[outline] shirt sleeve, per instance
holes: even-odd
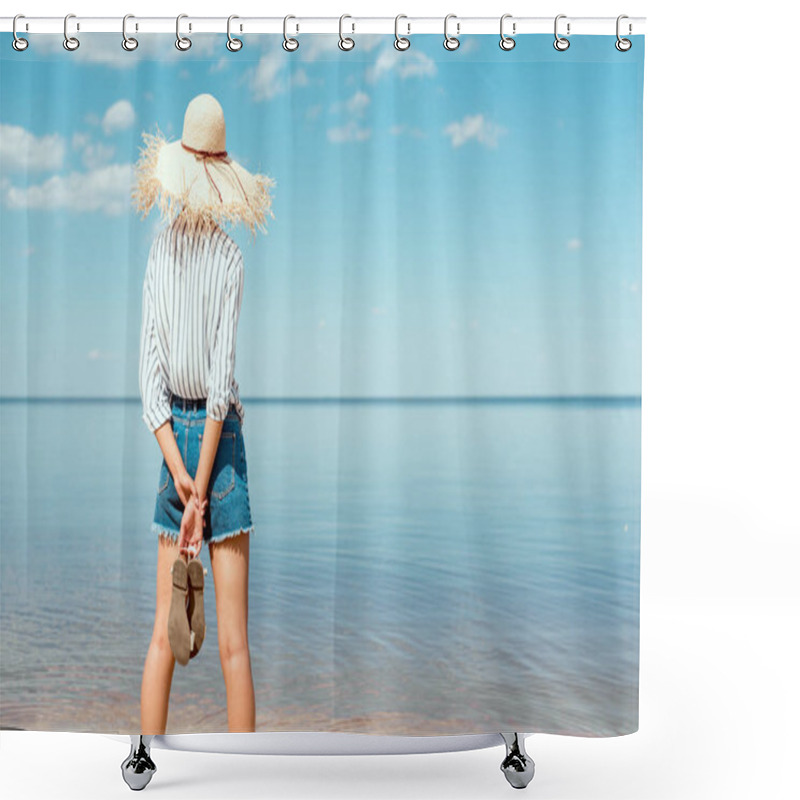
[[[166,384],[159,360],[157,351],[152,261],[153,253],[151,248],[144,283],[142,301],[142,320],[140,344],[139,388],[143,406],[143,420],[152,433],[171,418],[170,392]]]
[[[208,381],[206,411],[208,417],[218,421],[225,420],[232,397],[232,387],[235,363],[237,330],[243,291],[244,266],[241,252],[237,247],[229,267],[222,298],[219,322],[210,356],[211,360]]]

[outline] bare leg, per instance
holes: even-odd
[[[141,688],[141,734],[152,735],[162,735],[166,733],[169,697],[175,662],[175,658],[168,640],[168,620],[172,594],[172,579],[170,568],[179,554],[177,542],[173,544],[167,537],[159,536],[157,575],[157,591],[155,621],[151,640],[144,667]]]
[[[210,542],[209,546],[215,589],[220,661],[226,686],[229,732],[255,732],[255,701],[247,631],[248,613],[249,534],[240,534],[218,542]]]

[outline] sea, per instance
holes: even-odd
[[[243,428],[254,531],[249,543],[248,631],[258,731],[329,731],[405,735],[460,734],[511,731],[611,737],[638,729],[641,398],[246,398]],[[141,677],[154,623],[158,539],[151,529],[162,454],[142,419],[139,398],[0,400],[0,728],[130,734],[140,730]],[[213,568],[204,545],[206,638],[199,655],[173,671],[167,733],[227,732],[226,689],[219,659]]]

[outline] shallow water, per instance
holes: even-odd
[[[611,402],[262,402],[245,398],[244,432],[255,534],[250,543],[249,634],[259,730],[320,730],[417,735],[511,730],[598,735],[629,733],[638,727],[638,680],[641,405],[638,400]],[[141,419],[139,401],[0,402],[0,720],[2,726],[41,730],[128,733],[138,731],[141,674],[154,622],[157,539],[150,531],[161,453]],[[167,733],[227,731],[225,688],[218,657],[213,574],[205,546],[207,635],[202,651],[187,667],[175,666]]]

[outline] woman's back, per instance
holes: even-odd
[[[180,215],[156,236],[151,247],[144,281],[139,380],[143,406],[143,419],[152,432],[171,417],[170,394],[193,399],[206,398],[208,416],[223,421],[232,402],[243,421],[244,413],[234,375],[236,336],[243,289],[243,257],[237,244],[216,224],[200,230],[189,226]]]

